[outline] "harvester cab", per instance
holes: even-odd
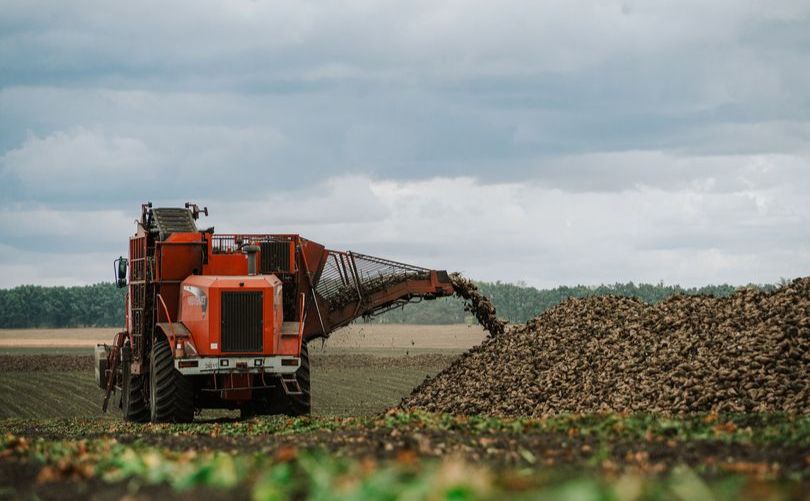
[[[242,415],[273,414],[301,415],[310,413],[310,393],[308,341],[323,337],[361,317],[369,317],[410,302],[451,295],[454,290],[447,273],[356,253],[328,250],[322,245],[295,234],[215,234],[213,228],[198,230],[196,222],[201,215],[208,215],[208,209],[188,202],[183,208],[155,208],[145,203],[134,234],[129,240],[129,257],[116,259],[116,283],[127,288],[124,329],[116,335],[111,345],[99,345],[96,350],[96,382],[106,391],[103,408],[106,412],[112,393],[120,394],[119,405],[126,420],[139,422],[192,421],[195,411],[205,408],[240,409]]]

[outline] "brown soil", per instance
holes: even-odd
[[[110,343],[115,333],[121,329],[109,328],[61,328],[59,329],[0,329],[0,348],[50,348],[61,347],[66,348],[89,347],[90,349],[98,343]]]
[[[72,355],[64,354],[54,355],[38,354],[36,355],[0,355],[0,373],[9,372],[70,372],[93,371],[93,359],[92,355]]]
[[[523,325],[497,335],[500,323],[492,320],[494,308],[474,298],[471,307],[484,325],[496,325],[492,337],[460,357],[453,365],[419,386],[401,403],[402,407],[460,414],[527,415],[535,416],[569,412],[582,413],[607,411],[680,413],[718,411],[786,411],[790,413],[810,413],[810,278],[804,278],[769,294],[745,289],[725,299],[702,296],[677,296],[651,307],[635,299],[612,297],[570,299]]]
[[[382,355],[404,354],[408,351],[436,352],[445,351],[463,352],[480,343],[486,336],[486,332],[478,325],[451,324],[445,325],[376,324],[358,321],[333,333],[325,341],[317,340],[310,343],[310,353],[317,352],[327,353],[343,350],[347,353],[370,352]]]
[[[459,324],[434,325],[384,324],[358,321],[336,331],[326,340],[313,342],[310,346],[311,351],[317,350],[327,352],[334,350],[347,349],[354,353],[361,351],[381,352],[385,350],[404,354],[408,350],[436,351],[441,350],[465,351],[484,339],[486,333],[480,326]],[[87,349],[86,353],[91,353],[96,344],[111,343],[116,330],[107,328],[91,328],[87,329],[0,329],[0,350],[28,350],[32,352],[63,348],[70,350]]]
[[[312,366],[316,369],[372,368],[377,368],[446,367],[456,359],[456,355],[434,354],[425,354],[391,357],[385,356],[341,354],[332,354],[330,355],[317,355],[312,357]]]

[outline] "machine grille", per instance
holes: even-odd
[[[262,291],[240,291],[238,292],[223,292],[221,296],[221,344],[223,352],[230,353],[262,352],[263,346],[263,324]]]
[[[278,272],[290,272],[291,259],[290,255],[291,245],[289,241],[269,241],[260,243],[261,257],[261,273],[268,274]]]

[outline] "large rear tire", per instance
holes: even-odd
[[[150,391],[150,418],[152,422],[174,422],[181,423],[193,421],[194,413],[194,387],[191,378],[183,375],[174,367],[174,360],[168,340],[162,336],[157,336],[153,346],[150,361],[149,387]]]
[[[131,374],[130,365],[130,361],[122,361],[122,384],[121,407],[123,416],[126,421],[141,423],[145,423],[149,421],[150,417],[150,411],[146,400],[145,385],[145,379],[143,375],[135,375]]]
[[[253,400],[240,410],[242,419],[258,415],[274,415],[278,414],[290,416],[306,416],[311,414],[310,374],[310,367],[307,344],[303,344],[301,350],[301,365],[295,375],[301,390],[301,395],[290,395],[285,393],[278,377],[274,382],[275,386],[268,389],[254,390]]]

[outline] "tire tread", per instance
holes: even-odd
[[[175,369],[171,348],[166,338],[161,336],[157,339],[152,351],[150,382],[154,387],[152,394],[154,400],[151,404],[151,421],[156,422],[193,422],[194,410],[194,387],[191,378],[183,375]]]

